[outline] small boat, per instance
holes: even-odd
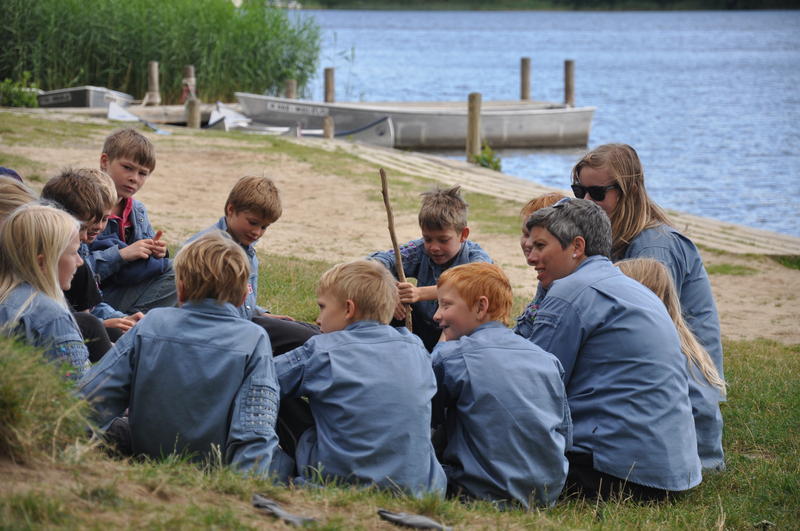
[[[212,129],[220,129],[226,131],[237,129],[246,129],[250,124],[252,120],[240,113],[218,101],[216,104],[216,108],[212,110],[208,122],[207,128]]]
[[[387,116],[391,118],[394,131],[394,147],[412,149],[457,149],[465,147],[467,126],[467,102],[330,103],[291,99],[237,92],[236,96],[244,113],[255,122],[315,129],[321,128],[324,117],[331,116],[337,130],[354,130]],[[493,148],[582,147],[587,145],[595,107],[571,107],[561,104],[542,102],[514,101],[510,102],[484,102],[481,111],[481,138]]]
[[[392,119],[385,115],[384,117],[358,128],[344,131],[338,129],[334,135],[335,138],[381,146],[390,148],[394,146],[395,139]],[[323,137],[323,129],[304,129],[298,126],[294,127],[290,127],[285,136],[310,137]]]
[[[74,107],[107,108],[110,102],[114,102],[122,106],[130,105],[134,99],[131,95],[109,89],[104,87],[88,86],[74,87],[48,91],[38,95],[38,103],[40,107]]]

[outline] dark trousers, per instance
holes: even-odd
[[[313,324],[297,321],[291,321],[270,317],[264,317],[259,316],[253,317],[252,321],[265,329],[269,337],[273,352],[273,357],[289,351],[302,345],[310,338],[320,333],[319,327]]]
[[[112,346],[111,340],[108,332],[101,320],[87,312],[72,312],[84,339],[89,353],[89,358],[90,362],[95,363],[100,360],[103,356]]]
[[[606,500],[618,497],[626,498],[630,497],[637,501],[661,501],[679,496],[681,491],[670,491],[644,486],[600,472],[593,468],[593,454],[566,452],[569,463],[569,471],[561,497],[575,496],[596,499]]]

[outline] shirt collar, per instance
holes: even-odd
[[[491,321],[480,325],[467,335],[471,336],[486,330],[497,328],[507,328],[504,324],[498,321]]]
[[[228,302],[221,302],[215,299],[208,298],[201,300],[184,302],[181,307],[187,310],[192,311],[209,314],[223,315],[227,315],[235,317],[241,317],[240,311],[232,304]]]

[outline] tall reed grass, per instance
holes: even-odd
[[[103,86],[132,94],[135,98],[142,98],[147,90],[147,61],[160,61],[162,103],[172,103],[180,99],[183,65],[195,65],[200,99],[207,101],[218,99],[230,101],[235,91],[274,92],[280,89],[286,79],[296,79],[302,88],[315,70],[319,52],[319,28],[311,18],[292,20],[286,11],[268,7],[263,0],[244,0],[238,9],[230,0],[70,0],[3,0],[0,4],[0,16],[5,30],[4,41],[0,49],[0,78],[20,79],[25,71],[31,72],[33,82],[42,89],[49,90],[87,84]]]

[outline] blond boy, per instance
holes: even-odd
[[[511,506],[552,505],[563,488],[568,468],[564,452],[571,444],[571,424],[564,386],[561,379],[563,371],[558,360],[506,327],[513,300],[511,285],[499,266],[485,263],[473,263],[455,267],[443,273],[438,282],[438,309],[434,317],[447,341],[438,344],[432,354],[433,366],[438,385],[438,394],[434,404],[434,424],[440,431],[437,440],[444,438],[442,458],[448,480],[448,492],[454,495],[488,500]]]
[[[128,409],[132,452],[157,458],[170,453],[186,453],[195,458],[210,457],[215,446],[221,450],[224,461],[239,469],[262,476],[275,475],[286,462],[278,445],[275,427],[279,399],[269,339],[263,329],[240,318],[237,308],[247,295],[248,261],[242,249],[225,234],[218,231],[203,236],[182,249],[175,258],[178,297],[182,307],[152,309],[130,332],[126,333],[81,382],[80,391],[94,403],[98,425],[103,426]]]
[[[306,480],[317,472],[328,478],[337,478],[342,481],[404,490],[418,496],[427,492],[444,493],[445,481],[443,472],[435,457],[430,439],[431,401],[436,389],[429,356],[419,339],[405,330],[388,326],[398,300],[394,279],[382,265],[364,260],[337,265],[322,275],[317,292],[320,313],[317,321],[323,334],[312,337],[302,346],[274,359],[282,396],[291,400],[307,397],[315,424],[300,434],[295,455],[299,475]]]
[[[405,315],[404,304],[412,304],[413,332],[421,337],[426,348],[431,351],[440,337],[440,331],[433,320],[437,307],[437,281],[442,272],[454,266],[475,262],[493,262],[487,253],[475,242],[468,240],[470,230],[467,224],[468,205],[460,195],[460,186],[445,189],[437,189],[422,194],[422,202],[418,218],[422,237],[400,246],[400,250],[405,276],[417,279],[416,285],[407,282],[398,284],[399,303],[394,314],[395,319],[403,319]],[[369,258],[379,261],[394,275],[396,270],[396,260],[393,251],[372,253]]]

